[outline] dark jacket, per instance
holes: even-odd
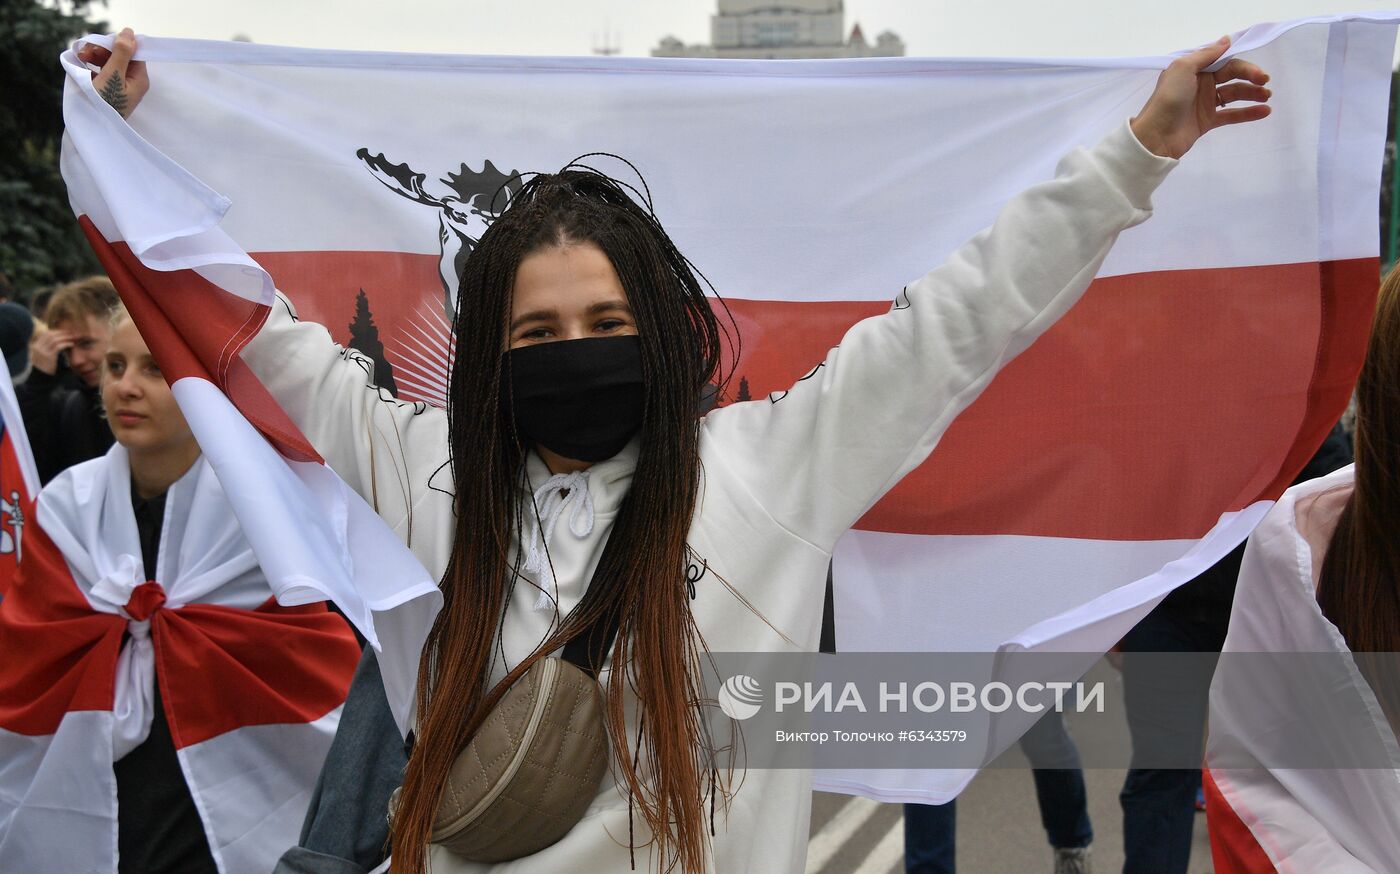
[[[46,483],[67,467],[104,455],[114,442],[114,438],[101,409],[100,394],[97,388],[88,386],[63,369],[54,376],[33,368],[27,379],[15,390],[41,482]]]
[[[1155,609],[1170,614],[1180,620],[1211,625],[1222,642],[1226,631],[1245,545],[1241,544],[1201,575],[1172,591]],[[1352,463],[1353,455],[1351,440],[1339,423],[1329,433],[1317,451],[1294,481],[1294,485],[1319,477]]]

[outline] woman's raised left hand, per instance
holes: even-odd
[[[1180,158],[1208,131],[1220,126],[1256,121],[1269,115],[1270,107],[1265,105],[1272,92],[1263,86],[1269,81],[1269,75],[1256,65],[1237,58],[1229,61],[1215,72],[1205,72],[1230,48],[1230,39],[1227,35],[1216,42],[1174,60],[1160,76],[1153,92],[1140,113],[1130,121],[1133,132],[1146,148],[1163,157]]]
[[[98,94],[124,117],[129,117],[148,90],[150,83],[144,62],[133,60],[136,47],[136,37],[131,28],[125,28],[114,36],[112,51],[92,43],[81,46],[78,52],[79,60],[102,69],[92,75]]]

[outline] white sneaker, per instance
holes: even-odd
[[[1054,848],[1054,874],[1092,874],[1091,847],[1087,846],[1080,848]]]

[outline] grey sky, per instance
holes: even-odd
[[[586,54],[609,33],[624,55],[646,55],[661,37],[671,34],[687,42],[707,42],[714,0],[338,0],[110,0],[105,15],[115,28],[127,24],[152,35],[223,39],[242,33],[259,42],[313,47],[497,54]],[[1356,0],[1179,0],[1151,3],[1131,0],[846,0],[847,27],[858,21],[869,39],[887,28],[903,37],[911,55],[1102,56],[1158,54],[1198,44],[1253,23],[1346,11],[1389,9],[1397,3]]]

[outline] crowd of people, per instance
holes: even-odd
[[[463,265],[449,410],[423,410],[377,393],[363,365],[281,299],[243,357],[329,464],[367,499],[441,584],[444,603],[422,656],[413,729],[405,739],[391,713],[374,656],[332,606],[280,607],[138,326],[105,276],[74,281],[25,307],[0,303],[0,339],[43,486],[15,581],[0,603],[2,794],[11,813],[0,832],[0,862],[43,871],[77,847],[116,872],[371,872],[471,872],[514,861],[515,871],[788,871],[800,867],[807,836],[809,774],[781,771],[721,774],[693,705],[705,642],[743,636],[751,650],[797,643],[816,650],[830,549],[881,491],[931,452],[933,428],[966,386],[946,374],[981,374],[1027,322],[1083,292],[1119,231],[1150,217],[1150,191],[1211,128],[1267,116],[1266,73],[1239,59],[1207,72],[1228,45],[1224,40],[1173,63],[1140,113],[1094,149],[1071,156],[1061,176],[1014,199],[990,233],[906,292],[910,305],[852,328],[825,380],[800,383],[781,401],[732,404],[696,419],[696,402],[719,368],[721,325],[693,271],[651,214],[612,179],[580,168],[530,179]],[[1321,542],[1319,603],[1356,651],[1395,649],[1400,629],[1394,513],[1400,464],[1389,429],[1399,405],[1400,276],[1387,277],[1356,418],[1357,465]],[[1134,746],[1156,731],[1189,736],[1203,755],[1210,673],[1161,687],[1137,654],[1227,649],[1242,549],[1166,599],[1120,645]],[[1134,762],[1121,793],[1129,874],[1185,874],[1202,772]],[[1090,871],[1091,829],[1075,747],[1059,719],[1044,719],[1024,740],[1058,874]],[[561,745],[545,774],[571,773],[571,734],[602,743],[611,765],[601,779],[554,780],[497,767],[492,738],[552,733]],[[907,871],[953,871],[953,807],[906,808]],[[128,116],[150,85],[126,31],[111,52],[87,46],[101,93]],[[689,541],[731,543],[723,569],[738,598],[697,602],[684,586]],[[1351,435],[1336,427],[1299,482],[1351,463]],[[760,580],[802,594],[756,622],[744,593]],[[926,383],[923,409],[879,390],[889,372]],[[587,497],[587,524],[554,527],[565,506]],[[221,747],[219,766],[193,751],[235,733],[255,741]],[[546,707],[565,681],[582,691],[568,714]],[[223,803],[215,784],[248,776],[239,804]],[[427,487],[440,470],[452,472],[452,490]],[[975,295],[1005,300],[1005,306],[961,305]],[[286,725],[298,731],[271,739],[256,729]]]

